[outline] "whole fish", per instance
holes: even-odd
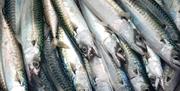
[[[38,66],[39,66],[39,63],[41,59],[40,56],[40,52],[37,44],[35,47],[32,43],[32,39],[33,39],[31,35],[32,31],[33,33],[32,24],[33,26],[32,17],[32,13],[30,8],[32,8],[32,4],[31,1],[25,1],[23,6],[21,7],[24,7],[22,11],[23,12],[25,13],[21,15],[21,23],[20,28],[21,36],[20,34],[22,47],[23,48],[24,60],[26,71],[28,78],[29,81],[31,81],[31,76],[32,74],[36,74],[37,75],[40,69]],[[38,32],[37,30],[36,32]]]
[[[89,59],[94,56],[98,56],[97,50],[93,42],[93,39],[89,30],[78,8],[73,0],[52,0],[53,4],[58,15],[58,17],[60,20],[60,22],[64,30],[70,32],[69,35],[73,39],[70,39],[77,42],[79,47],[84,55]]]
[[[165,27],[164,30],[170,39],[173,40],[175,44],[179,45],[180,41],[180,32],[177,27],[176,25],[170,16],[165,12],[163,8],[161,8],[161,7],[158,3],[157,4],[155,0],[137,0],[140,2],[141,6],[145,8],[151,12],[159,21],[160,19],[161,24]]]
[[[52,81],[56,87],[57,90],[60,91],[64,90],[67,91],[75,91],[75,89],[72,77],[71,78],[67,72],[66,73],[67,69],[64,67],[64,63],[62,58],[60,57],[59,57],[57,48],[53,48],[52,44],[51,46],[52,40],[52,36],[49,35],[45,41],[44,52],[44,60],[43,60],[46,66],[47,71],[49,75],[52,80]]]
[[[75,86],[77,91],[92,91],[91,84],[90,84],[88,76],[86,70],[84,66],[82,57],[81,56],[77,51],[77,50],[71,42],[71,41],[67,35],[62,28],[59,28],[58,33],[58,40],[62,43],[64,43],[64,46],[61,46],[61,48],[59,48],[60,53],[62,60],[63,58],[64,63],[66,63],[68,68],[69,65],[70,67],[68,69],[71,74],[73,75]],[[61,45],[63,44],[58,44]]]
[[[119,51],[120,47],[115,39],[113,39],[113,38],[109,32],[105,28],[103,25],[101,25],[100,21],[96,18],[86,6],[82,3],[81,5],[81,9],[86,20],[88,25],[89,25],[90,30],[95,37],[95,39],[99,41],[112,57],[115,62],[118,67],[120,66],[120,61],[125,61],[125,60],[121,54],[119,52],[118,54],[118,49]]]
[[[52,32],[53,40],[52,42],[55,47],[57,45],[57,41],[56,37],[58,37],[56,35],[57,33],[58,19],[57,15],[53,6],[51,0],[43,0],[43,4],[44,10],[45,19],[50,28],[51,32]]]
[[[149,84],[147,76],[146,71],[143,66],[142,64],[135,53],[136,52],[134,52],[130,49],[126,43],[121,40],[119,40],[120,44],[120,46],[121,46],[123,50],[122,50],[127,60],[127,62],[125,66],[126,67],[129,78],[135,90],[136,91],[141,91],[152,90],[151,85]]]
[[[149,47],[156,53],[167,63],[172,67],[175,69],[179,69],[180,62],[179,57],[179,52],[173,42],[168,38],[166,33],[164,31],[162,27],[152,15],[152,14],[144,9],[144,8],[137,4],[137,2],[132,0],[120,0],[121,3],[126,10],[129,11],[132,17],[132,20],[134,24],[135,24],[139,31],[142,35],[146,41]]]
[[[164,87],[164,86],[163,82],[164,84],[163,79],[163,70],[161,65],[161,61],[159,57],[159,55],[158,57],[148,45],[147,48],[147,55],[146,59],[143,60],[146,60],[146,64],[145,64],[149,78],[153,79],[154,81],[151,82],[157,90],[158,88],[159,84],[163,89]]]
[[[113,60],[110,56],[105,50],[104,48],[103,50],[103,47],[97,40],[96,45],[98,46],[98,50],[101,51],[101,54],[104,60],[107,67],[106,66],[107,70],[107,71],[109,75],[110,81],[114,90],[117,91],[134,91],[134,90],[130,81],[128,77],[124,68],[124,64],[123,66],[122,64],[120,68],[115,65],[112,61]]]
[[[128,42],[128,43],[132,49],[139,53],[143,55],[143,51],[142,50],[136,43],[135,39],[135,35],[134,31],[132,27],[126,19],[119,16],[120,14],[116,11],[118,10],[114,9],[112,5],[110,4],[105,0],[100,0],[96,1],[92,0],[81,0],[83,1],[78,0],[81,2],[84,2],[91,11],[101,20],[103,25],[109,28],[118,35],[118,37]],[[104,14],[105,13],[101,11],[108,11],[108,13]]]
[[[3,15],[1,15],[2,19],[2,25],[1,29],[2,33],[2,54],[3,58],[2,59],[3,71],[5,79],[6,84],[8,91],[18,91],[16,90],[23,91],[28,91],[27,80],[26,72],[25,71],[24,66],[23,57],[20,44],[18,42],[14,35],[12,30],[8,25]]]

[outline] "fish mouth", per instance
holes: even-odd
[[[98,52],[97,51],[96,47],[95,46],[81,45],[80,48],[82,54],[89,59],[91,59],[95,56],[99,57],[100,59],[100,56]]]

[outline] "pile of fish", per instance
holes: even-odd
[[[0,0],[0,91],[180,91],[180,0]]]

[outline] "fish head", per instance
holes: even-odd
[[[28,69],[28,72],[27,72],[29,75],[30,77],[32,74],[36,74],[37,75],[40,69],[39,68],[40,58],[39,53],[39,49],[37,47],[33,46],[34,47],[30,47],[25,51],[26,65]]]
[[[162,52],[161,50],[161,55],[164,60],[165,62],[166,60],[166,64],[167,63],[173,68],[179,70],[180,68],[180,51],[178,49],[171,47],[165,47],[164,47]]]
[[[89,59],[93,59],[91,58],[95,56],[100,57],[96,47],[95,45],[92,37],[91,34],[90,34],[87,32],[84,31],[80,33],[75,37],[77,37],[77,41],[79,45],[80,51],[81,49],[82,54],[86,55],[84,56],[87,57]]]
[[[131,81],[133,85],[133,87],[134,87],[136,91],[150,91],[147,84],[146,84],[141,76],[137,76],[133,78],[132,77]]]

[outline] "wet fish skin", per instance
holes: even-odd
[[[0,90],[7,91],[7,87],[6,87],[4,75],[3,71],[3,67],[2,62],[3,62],[2,57],[2,50],[1,52],[2,48],[1,50],[2,42],[2,31],[0,31],[0,82],[1,86],[0,84]],[[2,18],[1,16],[0,19],[0,27],[2,27]],[[3,2],[0,2],[0,5],[3,5]],[[0,12],[0,14],[2,17],[2,12]],[[1,29],[0,28],[0,30],[1,30]]]
[[[114,90],[117,91],[134,91],[134,88],[133,88],[131,83],[128,77],[124,68],[124,64],[123,66],[122,64],[120,68],[115,65],[112,61],[113,60],[103,48],[103,47],[97,40],[96,45],[98,46],[98,50],[101,51],[101,54],[107,66],[107,68],[109,72],[108,72],[110,80],[111,83]]]
[[[175,23],[178,29],[180,30],[180,11],[179,13],[180,9],[180,5],[179,7],[180,1],[180,0],[163,0],[163,4],[162,7],[165,8],[166,12],[168,12],[168,13],[171,17]]]
[[[152,89],[149,83],[148,84],[148,79],[146,73],[146,71],[140,61],[135,53],[130,49],[126,43],[127,42],[125,42],[121,40],[120,41],[119,39],[120,43],[121,48],[122,46],[123,52],[127,60],[127,62],[125,66],[126,67],[129,78],[135,90],[135,91],[139,91],[150,90]]]
[[[1,86],[0,84],[0,90],[7,91],[7,87],[6,87],[4,75],[3,70],[3,69],[2,65],[3,67],[2,62],[2,58],[1,54],[2,56],[1,50],[0,48],[0,82]],[[2,43],[0,40],[0,45],[1,47],[1,43]]]
[[[138,5],[136,1],[130,0],[120,0],[120,1],[123,5],[125,9],[131,13],[133,23],[135,24],[139,31],[145,39],[147,44],[153,49],[155,53],[156,53],[167,63],[172,67],[175,69],[179,69],[179,65],[180,61],[178,59],[179,51],[174,44],[167,36],[167,35],[163,30],[162,26],[158,23],[151,13],[147,11],[143,8]]]
[[[67,69],[63,66],[64,64],[63,59],[61,59],[57,53],[58,53],[58,50],[51,45],[52,41],[52,36],[48,36],[46,40],[45,39],[44,54],[44,60],[43,60],[46,66],[47,70],[47,71],[49,75],[52,80],[53,83],[58,91],[63,91],[61,90],[70,91],[75,91],[75,89],[73,81],[71,77],[69,77],[68,73],[66,71]]]
[[[152,49],[148,46],[147,47],[147,57],[143,60],[146,60],[146,63],[145,64],[149,78],[151,78],[154,80],[154,84],[152,80],[152,83],[156,89],[160,88],[158,86],[160,85],[164,90],[163,75],[163,69],[162,69],[160,57],[154,53]]]
[[[57,32],[58,22],[58,18],[54,8],[52,4],[51,0],[43,0],[43,4],[44,12],[45,19],[50,28],[51,32],[52,32],[53,40],[52,42],[55,47],[57,44],[57,38],[56,40],[57,34],[56,36]]]
[[[31,80],[34,79],[33,76],[34,74],[38,75],[38,73],[40,70],[39,63],[41,60],[40,56],[40,52],[38,48],[38,45],[35,45],[35,47],[32,43],[32,38],[31,33],[35,31],[32,30],[32,8],[31,10],[32,6],[32,1],[24,1],[23,5],[20,7],[23,7],[22,12],[24,13],[19,17],[21,17],[20,22],[21,22],[20,27],[20,31],[21,45],[22,43],[24,61],[26,72],[28,79],[31,85]],[[24,21],[25,20],[27,21]]]
[[[14,32],[16,28],[16,13],[15,15],[16,9],[16,0],[5,0],[4,10],[6,21],[7,19],[8,24],[10,24],[10,27]]]
[[[3,58],[2,59],[3,71],[5,79],[5,82],[8,90],[10,91],[14,91],[18,89],[18,90],[23,91],[28,91],[28,88],[27,83],[28,85],[27,79],[26,72],[24,68],[24,65],[22,53],[20,44],[19,44],[14,35],[13,32],[8,25],[3,15],[1,15],[2,19],[2,50],[2,54]]]
[[[59,50],[61,57],[66,65],[67,65],[68,71],[73,75],[72,78],[74,77],[74,81],[75,85],[77,91],[82,90],[88,91],[92,91],[88,76],[84,66],[86,66],[83,63],[83,59],[79,53],[78,54],[77,50],[71,42],[71,41],[67,35],[62,28],[59,28],[58,33],[58,40],[66,45],[68,47],[60,47]],[[61,45],[60,43],[59,45]],[[69,66],[71,67],[68,67]]]
[[[83,53],[84,53],[87,58],[90,59],[94,56],[98,56],[98,53],[93,41],[94,41],[94,40],[88,27],[82,15],[81,14],[81,13],[75,2],[72,0],[64,0],[63,2],[65,11],[67,11],[67,15],[69,16],[69,20],[71,21],[72,26],[76,27],[75,28],[74,30],[76,35],[74,36],[82,52]]]
[[[109,28],[118,35],[118,37],[128,42],[128,43],[132,49],[139,53],[143,55],[143,51],[142,50],[135,42],[135,34],[133,29],[132,26],[130,26],[129,22],[125,19],[119,16],[119,14],[109,3],[104,0],[92,1],[94,0],[82,0],[81,2],[85,3],[90,10],[103,22],[104,26],[108,27]],[[101,11],[105,11],[103,10],[109,11],[109,13],[105,14]]]
[[[138,0],[140,3],[142,7],[147,8],[147,10],[149,10],[159,21],[160,19],[161,24],[166,27],[164,29],[164,30],[170,39],[174,41],[173,42],[177,45],[179,45],[180,41],[180,33],[176,25],[172,19],[170,17],[164,10],[165,9],[162,9],[160,5],[157,5],[159,4],[155,2],[157,1],[151,0]]]
[[[37,45],[40,52],[41,53],[42,53],[44,45],[43,43],[44,41],[44,30],[43,32],[44,28],[44,21],[42,15],[43,17],[43,13],[42,9],[43,11],[43,7],[42,3],[43,4],[41,0],[32,0],[32,32],[31,37],[32,35],[32,39],[31,41],[33,45]]]
[[[175,70],[167,65],[166,63],[164,67],[163,68],[163,72],[164,70],[163,75],[164,87],[164,91],[174,91],[176,86],[177,86],[177,85],[179,81],[180,72]]]
[[[121,49],[115,38],[112,37],[110,33],[108,33],[108,29],[107,31],[104,26],[100,24],[100,22],[83,3],[79,2],[81,7],[81,9],[86,21],[87,21],[87,23],[89,26],[90,30],[95,37],[95,40],[98,40],[108,52],[110,54],[111,54],[112,57],[115,64],[119,67],[120,65],[120,61],[125,61],[125,60],[121,54],[119,53],[118,52],[119,49]]]

